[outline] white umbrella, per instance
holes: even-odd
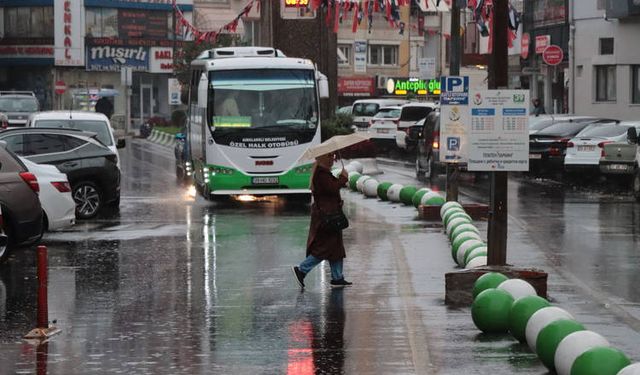
[[[314,159],[319,156],[337,151],[350,146],[364,141],[369,140],[370,136],[366,134],[356,133],[334,136],[318,145],[311,147],[305,151],[301,158],[302,159]]]

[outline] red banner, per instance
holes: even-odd
[[[338,77],[338,96],[372,96],[375,88],[374,79],[370,77]]]

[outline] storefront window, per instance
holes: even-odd
[[[36,38],[54,38],[54,29],[53,24],[54,20],[53,13],[53,7],[9,7],[4,9],[4,33],[5,37]]]
[[[351,64],[351,62],[352,46],[348,44],[339,44],[337,53],[338,59],[338,65],[344,65],[346,66]]]

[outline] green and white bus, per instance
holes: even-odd
[[[189,115],[187,141],[193,170],[193,180],[198,191],[207,199],[235,196],[291,195],[309,200],[309,182],[312,160],[299,160],[306,149],[320,143],[320,97],[329,97],[327,80],[310,60],[285,57],[278,49],[258,47],[228,47],[205,51],[190,64],[192,73],[189,94]]]

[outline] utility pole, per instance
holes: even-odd
[[[488,234],[488,253],[487,264],[497,266],[506,265],[507,243],[507,204],[508,192],[507,188],[508,172],[491,172],[491,180]],[[489,89],[500,89],[508,87],[508,38],[507,34],[508,22],[508,0],[493,0],[493,40],[492,53],[490,57],[489,74]]]
[[[450,76],[460,76],[461,54],[460,21],[460,7],[459,0],[453,0],[451,8],[450,50],[449,73]],[[446,201],[458,201],[458,189],[460,169],[457,163],[446,163]]]

